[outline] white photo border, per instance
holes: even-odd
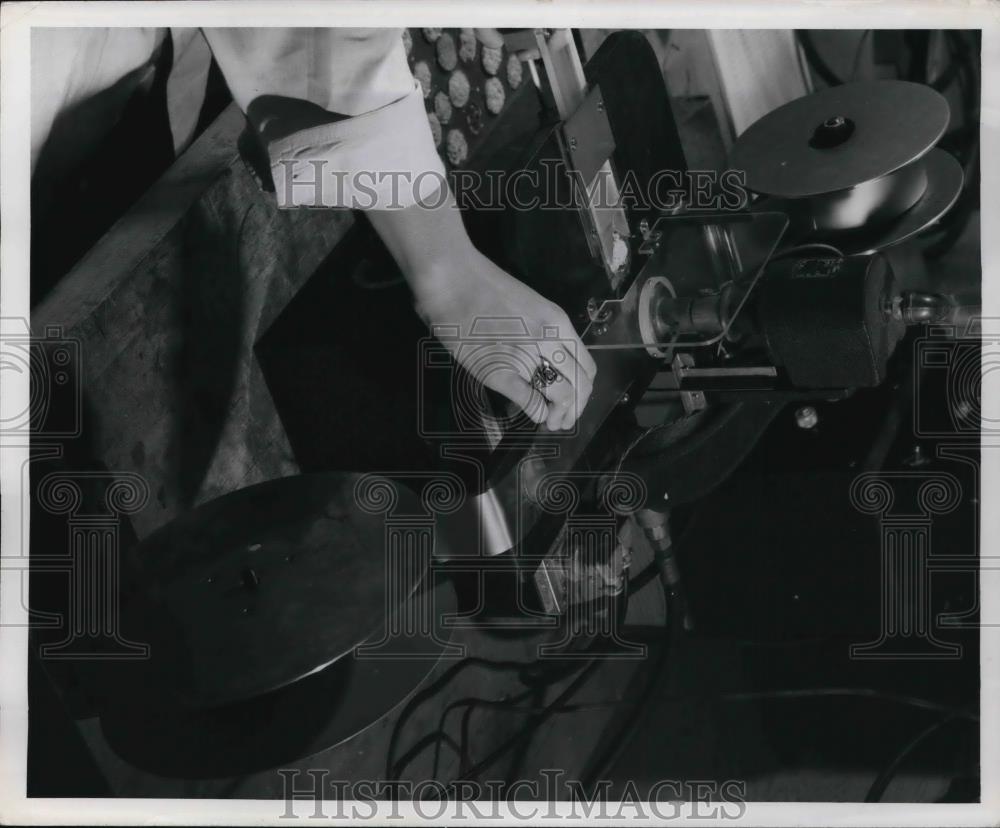
[[[339,0],[335,3],[257,0],[205,0],[201,2],[91,2],[5,3],[0,11],[0,223],[0,317],[29,318],[29,227],[30,157],[29,40],[32,26],[332,26],[564,26],[606,28],[772,29],[778,27],[812,29],[980,29],[982,33],[981,177],[981,226],[1000,229],[1000,5],[984,0],[830,0],[818,2],[784,0],[632,2],[549,0],[545,2],[467,2],[439,0]],[[0,824],[111,824],[279,825],[285,823],[275,800],[63,799],[26,798],[28,630],[20,593],[22,580],[0,566],[0,788]],[[1000,825],[1000,571],[981,572],[981,804],[748,803],[740,826]],[[3,556],[28,554],[19,548],[28,531],[21,470],[28,457],[27,446],[4,446],[0,455],[0,540]],[[1000,245],[997,232],[984,234],[982,253],[983,318],[1000,319]],[[28,375],[0,371],[0,419],[27,408]],[[989,505],[1000,492],[1000,456],[982,445],[982,502]],[[982,508],[981,537],[984,551],[1000,536],[1000,509]],[[996,385],[983,383],[983,410],[998,410]],[[402,804],[395,811],[408,816],[398,824],[422,824],[418,814]],[[565,824],[566,819],[537,818],[532,824]],[[385,825],[388,810],[365,822]],[[669,822],[706,824],[706,819],[677,818]]]

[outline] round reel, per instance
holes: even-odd
[[[375,475],[329,472],[280,478],[233,491],[180,516],[142,541],[133,552],[135,575],[121,614],[121,632],[127,639],[149,644],[149,658],[95,662],[84,669],[107,741],[118,755],[138,768],[169,777],[216,778],[256,772],[300,759],[339,743],[365,729],[408,697],[452,646],[441,616],[454,610],[456,599],[450,581],[434,577],[429,565],[402,537],[390,543],[392,521],[400,515],[425,516],[429,510],[456,507],[460,494],[427,482],[419,495],[397,481]],[[434,540],[434,554],[447,554],[441,537]]]
[[[879,81],[847,84],[826,89],[790,102],[759,119],[739,137],[731,154],[731,167],[745,170],[748,189],[761,196],[753,209],[778,209],[789,215],[797,241],[831,241],[848,254],[877,251],[912,237],[939,219],[953,205],[963,186],[963,173],[957,160],[934,146],[947,128],[950,114],[946,99],[931,87],[903,81]]]

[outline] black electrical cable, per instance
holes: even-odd
[[[393,764],[391,758],[394,753],[394,739],[391,741],[386,776],[393,780],[403,767],[431,744],[435,744],[434,779],[439,767],[441,742],[448,744],[459,755],[461,778],[481,771],[513,749],[520,748],[520,755],[516,757],[507,775],[514,771],[527,749],[531,736],[543,722],[556,713],[569,712],[572,708],[565,704],[566,699],[576,692],[600,661],[597,656],[582,662],[578,657],[584,655],[596,644],[596,640],[577,654],[577,658],[567,660],[572,671],[579,671],[579,675],[551,704],[522,708],[519,703],[532,694],[536,695],[567,672],[564,666],[553,669],[551,661],[523,663],[523,667],[543,666],[546,671],[533,688],[510,699],[494,701],[477,698],[465,698],[452,703],[443,712],[437,731],[424,737]],[[526,713],[533,717],[514,737],[505,741],[484,760],[471,766],[468,762],[469,720],[477,707]],[[463,717],[461,742],[455,747],[454,740],[442,738],[448,712],[462,706],[467,708]],[[423,693],[424,697],[433,693],[450,676],[446,674]],[[616,608],[623,621],[627,608],[627,601],[620,601]],[[394,736],[400,726],[398,721]],[[522,671],[522,681],[526,677]]]
[[[439,762],[439,748],[442,743],[447,744],[459,758],[460,763],[462,761],[463,747],[448,734],[438,731],[423,736],[398,758],[393,765],[391,774],[387,773],[387,781],[397,781],[400,770],[404,768],[432,744],[436,747],[434,763]]]
[[[466,734],[469,718],[474,710],[481,707],[501,711],[528,714],[543,713],[551,706],[538,704],[526,708],[519,703],[551,682],[544,682],[535,691],[529,690],[512,698],[499,700],[490,700],[477,697],[468,697],[454,701],[445,708],[439,719],[437,731],[424,738],[397,760],[395,765],[397,772],[430,744],[434,744],[434,756],[432,766],[431,777],[436,779],[440,766],[440,748],[442,743],[448,742],[463,763],[467,752],[467,741]],[[453,740],[444,738],[446,723],[451,711],[465,706],[466,712],[463,718],[462,741],[456,745]],[[630,578],[626,595],[631,596],[653,579],[659,577],[659,568],[655,561],[647,565],[635,578]],[[579,709],[597,709],[607,707],[608,703],[599,703],[595,705],[565,706],[553,712],[569,712]],[[522,744],[522,751],[526,749],[529,742],[526,738]],[[524,667],[534,666],[534,663],[526,663]],[[627,610],[627,602],[622,607]]]
[[[519,702],[537,693],[537,689],[530,689],[511,698],[496,700],[485,699],[478,697],[467,697],[454,701],[445,708],[439,719],[437,733],[446,733],[445,729],[450,713],[454,710],[464,707],[470,709],[480,707],[518,712],[524,710],[530,712],[531,708],[518,707]],[[431,778],[436,779],[440,768],[440,753],[439,744],[436,748],[432,767]],[[466,751],[466,745],[461,742],[457,744],[460,762]]]
[[[527,752],[533,736],[542,723],[565,707],[564,700],[577,691],[578,686],[568,695],[564,692],[553,702],[530,714],[532,719],[525,723],[518,734],[506,744],[505,749],[499,752],[496,759],[514,748],[518,751],[508,771],[507,780],[510,781],[510,775],[522,761]],[[461,744],[468,744],[469,723],[475,708],[470,706],[463,715]],[[612,609],[616,612],[619,623],[624,623],[628,605],[627,597],[632,593],[626,592],[625,600],[616,601]],[[584,671],[590,671],[600,659],[594,658],[587,662]],[[583,652],[590,650],[601,639],[595,639]]]
[[[952,722],[964,720],[962,716],[950,715],[931,724],[922,730],[907,743],[893,758],[876,777],[865,796],[864,802],[873,803],[881,801],[890,783],[895,777],[906,759],[928,738],[939,731]]]
[[[630,597],[634,595],[648,583],[654,579],[660,577],[660,570],[659,565],[655,559],[648,564],[634,577],[630,578],[627,593]]]
[[[532,666],[533,662],[493,660],[470,656],[450,667],[422,690],[414,694],[404,706],[394,725],[387,751],[385,774],[387,780],[394,781],[397,777],[398,769],[404,766],[395,759],[395,753],[400,734],[404,725],[413,711],[425,701],[435,695],[459,673],[471,666],[476,666],[499,671],[516,670],[521,671],[525,668]]]
[[[584,667],[569,685],[559,694],[555,700],[538,713],[536,719],[531,726],[532,730],[536,729],[564,706],[564,702],[575,694],[590,677],[601,663],[600,658],[594,657],[585,663]],[[519,732],[502,743],[483,759],[472,765],[460,779],[453,780],[447,787],[451,790],[459,780],[477,776],[489,767],[512,748],[516,746],[524,734]]]
[[[532,738],[538,728],[533,726],[534,719],[526,723],[524,736],[521,740],[507,767],[507,771],[505,775],[505,784],[508,791],[514,783],[527,755],[532,742]],[[534,708],[539,708],[543,707],[545,692],[543,687],[535,690]],[[529,714],[533,717],[540,715],[540,711],[534,710]],[[471,718],[471,709],[465,715]]]
[[[661,580],[667,613],[659,655],[655,663],[649,670],[646,683],[639,697],[628,713],[625,722],[617,729],[608,743],[597,757],[592,757],[585,772],[581,776],[581,783],[585,791],[605,776],[621,754],[635,730],[648,703],[652,698],[656,687],[671,652],[670,637],[673,631],[673,608],[669,592]]]
[[[484,769],[514,747],[520,746],[521,750],[519,756],[508,770],[507,779],[515,772],[530,742],[530,737],[544,721],[556,713],[571,712],[576,710],[605,708],[627,700],[594,704],[566,705],[564,701],[582,685],[583,674],[576,681],[554,701],[546,706],[521,707],[518,703],[532,693],[531,690],[512,699],[494,702],[481,699],[465,699],[455,702],[445,710],[438,728],[442,730],[449,710],[461,706],[467,707],[462,720],[462,733],[458,753],[463,764],[468,753],[469,727],[472,713],[479,707],[523,713],[532,715],[533,719],[524,725],[519,733],[500,746],[484,760],[471,767],[463,766],[461,778],[465,778]],[[663,646],[657,663],[652,670],[641,698],[634,706],[628,717],[629,724],[619,729],[599,761],[591,764],[600,773],[617,757],[620,747],[636,722],[643,705],[654,688],[661,669],[667,660],[668,648]],[[640,573],[643,584],[659,573],[654,561]],[[586,664],[585,673],[596,665],[596,659]],[[634,594],[633,585],[631,581],[627,595]],[[669,609],[669,597],[664,593]],[[627,605],[623,603],[622,616]]]
[[[427,699],[434,696],[460,672],[469,666],[474,665],[496,670],[517,670],[519,680],[528,687],[534,689],[547,687],[581,669],[586,662],[579,657],[586,654],[587,648],[575,654],[575,658],[561,659],[550,658],[531,661],[501,661],[471,657],[463,660],[450,668],[407,702],[394,725],[387,753],[385,775],[387,780],[394,781],[405,766],[432,744],[438,745],[434,762],[439,762],[439,745],[443,741],[441,729],[424,737],[414,746],[397,759],[395,754],[402,727],[414,710]],[[526,693],[519,695],[515,700],[521,700],[532,694],[530,688]],[[619,611],[623,615],[628,602],[620,602]],[[490,700],[476,700],[488,704]]]
[[[399,757],[395,758],[396,749],[402,727],[414,710],[427,699],[435,695],[466,667],[474,665],[497,670],[517,670],[521,682],[533,688],[514,698],[518,701],[532,694],[534,688],[548,686],[581,667],[581,662],[576,660],[566,662],[540,661],[500,661],[471,657],[453,666],[407,703],[394,725],[387,754],[385,774],[388,781],[396,781],[402,769],[433,743],[438,747],[435,753],[435,764],[440,764],[439,747],[441,742],[448,743],[461,754],[459,747],[440,729],[424,737]],[[488,703],[489,700],[477,699],[476,701]],[[533,676],[528,670],[538,670]]]
[[[573,705],[566,703],[582,686],[600,663],[597,657],[588,660],[570,685],[549,705],[521,706],[521,702],[538,692],[538,686],[510,699],[495,701],[476,698],[461,699],[448,706],[443,714],[437,731],[424,737],[396,762],[392,762],[398,729],[405,716],[401,716],[391,740],[386,775],[392,780],[402,767],[430,745],[435,744],[435,779],[439,764],[440,744],[445,743],[458,755],[461,768],[460,779],[467,779],[480,773],[510,751],[519,747],[524,751],[531,735],[554,714],[627,705],[633,708],[624,726],[620,728],[600,755],[591,761],[582,781],[588,788],[611,767],[640,719],[642,711],[652,697],[661,670],[669,655],[668,638],[657,628],[662,644],[659,658],[650,672],[643,692],[634,700],[624,698]],[[869,688],[841,687],[783,689],[713,694],[719,700],[736,702],[756,700],[833,697],[859,697],[887,701],[945,714],[947,721],[957,718],[978,721],[978,715],[968,710],[917,697],[880,691]],[[471,764],[468,748],[471,714],[479,707],[528,715],[532,718],[515,734],[478,762]],[[497,669],[518,669],[523,675],[524,669],[538,666],[536,662],[496,661],[472,658],[455,665],[408,705],[411,709],[446,683],[458,672],[471,664]],[[906,746],[876,780],[882,786],[887,786],[898,767],[919,743],[934,731],[929,729]],[[462,724],[462,742],[458,744],[443,731],[449,711],[462,706],[467,707]],[[653,563],[639,574],[648,578],[656,574]],[[672,606],[668,602],[668,631]],[[512,764],[507,777],[516,770],[517,764]],[[453,788],[458,779],[449,784]]]
[[[469,710],[479,707],[514,713],[539,715],[539,721],[533,723],[530,729],[534,730],[551,715],[629,705],[636,711],[598,760],[591,760],[591,770],[582,778],[587,785],[592,785],[613,763],[625,743],[625,737],[638,720],[644,706],[653,698],[651,688],[655,688],[657,673],[668,660],[669,648],[663,647],[656,669],[652,671],[644,692],[637,699],[617,698],[573,705],[564,703],[582,684],[583,673],[553,702],[544,706],[519,706],[520,702],[535,692],[530,690],[511,699],[496,701],[473,698],[456,701],[450,707],[468,706]],[[947,720],[960,719],[978,722],[979,716],[970,710],[940,703],[924,698],[881,691],[870,688],[842,687],[819,687],[724,693],[699,695],[729,702],[840,697],[868,698],[944,714]],[[409,761],[430,744],[443,741],[464,761],[468,753],[467,744],[458,744],[441,731],[422,738],[400,761]],[[488,757],[475,765],[467,766],[462,778],[483,770],[520,742],[527,727],[491,753]],[[897,767],[927,734],[926,733],[900,752]],[[691,697],[681,694],[662,698],[679,701]],[[590,669],[600,663],[597,658],[586,664]],[[895,768],[888,768],[883,773],[891,779]],[[466,722],[462,739],[468,741],[468,727]]]
[[[696,696],[681,694],[659,697],[660,700],[681,701],[692,698],[707,698],[735,702],[765,700],[853,697],[874,699],[944,714],[970,721],[979,721],[979,715],[970,710],[940,703],[924,698],[884,692],[870,688],[836,687],[829,688],[821,687],[723,693],[701,693]],[[586,709],[600,709],[625,704],[638,704],[636,699],[616,698],[563,706],[556,712],[573,712]],[[497,706],[513,712],[531,713],[537,708],[529,707],[509,707],[498,701]]]
[[[538,691],[527,691],[512,698],[493,701],[476,697],[470,697],[453,702],[448,708],[446,712],[463,707],[470,709],[486,708],[494,711],[525,715],[540,713],[550,711],[555,714],[607,709],[622,704],[635,703],[625,698],[573,704],[564,704],[560,706],[537,704],[525,706],[518,703]],[[451,747],[457,756],[467,756],[467,746],[456,742],[450,737],[439,738],[444,734],[436,733],[424,737],[418,745],[422,751],[432,742],[444,743]],[[440,759],[436,759],[429,778],[436,778]],[[417,752],[414,752],[410,759],[414,758]]]

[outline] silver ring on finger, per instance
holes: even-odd
[[[537,390],[550,386],[556,383],[562,376],[556,368],[546,358],[542,357],[539,365],[532,374],[531,385]]]

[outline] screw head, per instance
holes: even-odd
[[[806,430],[814,428],[818,423],[818,414],[816,410],[813,406],[803,406],[796,410],[795,415],[796,423],[799,428]]]

